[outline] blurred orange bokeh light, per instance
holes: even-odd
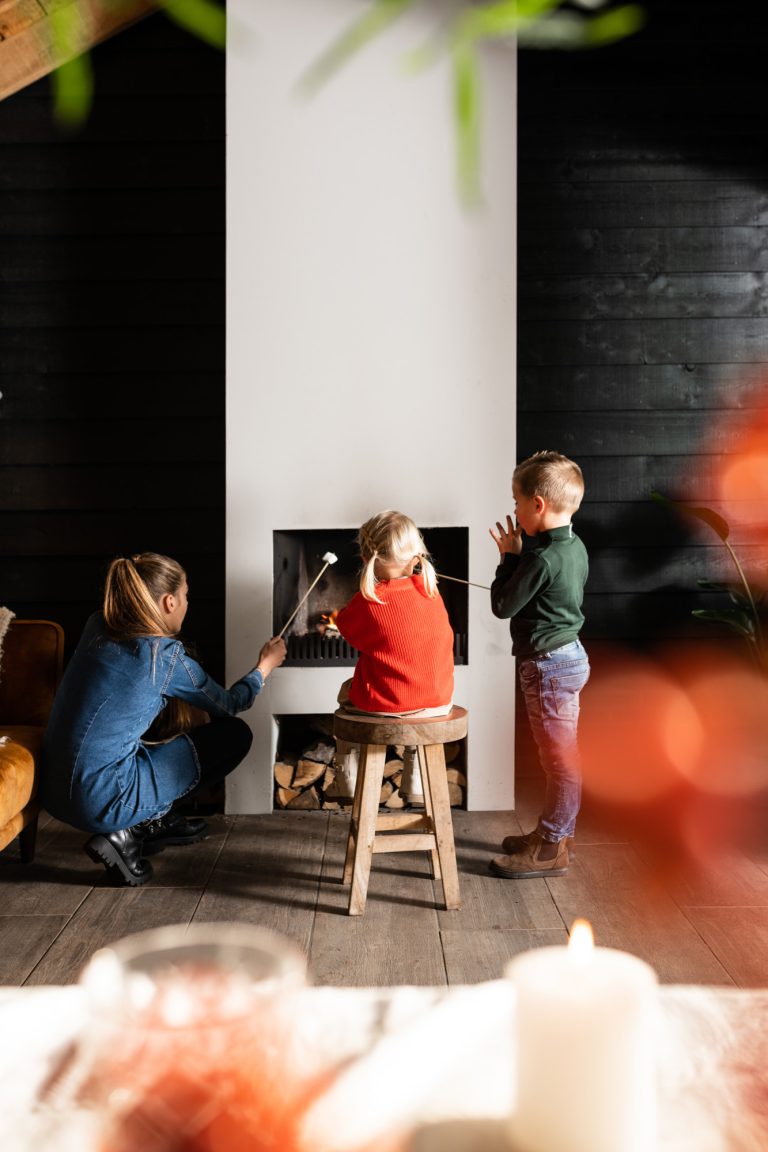
[[[676,787],[682,775],[688,775],[699,757],[704,735],[699,715],[682,688],[660,665],[623,651],[601,662],[585,692],[580,735],[585,790],[605,802],[625,804],[643,804]]]
[[[768,408],[763,407],[750,411],[748,425],[739,421],[739,425],[734,431],[735,454],[728,457],[721,470],[718,482],[720,499],[725,502],[768,501]]]
[[[603,802],[640,806],[661,797],[685,783],[704,793],[736,798],[760,793],[768,784],[768,680],[740,660],[708,645],[689,657],[668,650],[658,662],[626,652],[613,654],[609,660],[600,662],[585,693],[580,736],[585,791]]]

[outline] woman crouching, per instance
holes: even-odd
[[[208,828],[202,819],[187,819],[171,807],[194,789],[218,784],[243,760],[253,740],[249,726],[235,715],[249,708],[271,671],[285,660],[285,642],[276,636],[263,645],[254,668],[227,690],[212,679],[177,638],[188,608],[187,574],[175,560],[152,552],[113,560],[106,578],[103,612],[92,614],[65,672],[55,699],[43,743],[40,788],[41,804],[56,818],[92,834],[84,847],[93,860],[104,864],[117,881],[136,887],[152,877],[152,864],[145,858],[170,845],[194,843],[204,837]],[[164,709],[181,709],[185,703],[208,713],[211,721],[179,733],[157,742],[150,739],[150,728]]]

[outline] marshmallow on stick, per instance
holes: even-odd
[[[466,585],[480,588],[485,590],[490,591],[490,587],[472,582],[467,580],[446,575],[438,572],[436,574],[439,578],[448,580],[454,582],[461,583]]]
[[[324,565],[297,605],[293,612],[278,634],[281,638],[295,617],[302,605],[308,597],[314,587],[321,578],[329,566],[336,563],[339,558],[333,553],[328,550],[323,556]]]

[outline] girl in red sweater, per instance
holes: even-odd
[[[333,620],[343,637],[360,653],[352,679],[343,683],[338,700],[350,714],[369,713],[394,716],[441,715],[451,711],[453,691],[453,633],[422,536],[414,522],[402,513],[386,510],[369,519],[360,529],[357,539],[363,565],[360,576],[360,589],[345,608],[334,614]],[[422,796],[414,749],[406,748],[401,791],[407,799],[418,800]],[[356,748],[339,741],[337,749],[337,770],[352,788],[356,765]]]

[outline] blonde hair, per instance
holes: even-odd
[[[157,605],[163,595],[178,593],[186,578],[185,572],[176,561],[164,555],[153,553],[141,553],[128,558],[116,558],[110,565],[106,578],[103,612],[107,630],[114,639],[123,640],[149,636],[172,636]],[[144,736],[149,743],[163,743],[193,727],[193,709],[187,702],[175,697],[168,697],[165,707],[157,716]]]
[[[363,524],[358,533],[357,540],[363,564],[360,576],[360,591],[365,599],[383,603],[376,594],[375,564],[378,559],[385,563],[406,566],[415,556],[420,559],[421,579],[425,593],[431,598],[437,596],[437,577],[419,529],[409,517],[397,511],[386,510],[372,517]]]
[[[584,482],[582,472],[578,464],[556,451],[543,450],[535,453],[517,466],[513,473],[512,481],[522,495],[529,497],[538,495],[545,499],[555,512],[575,511],[579,508],[584,494]]]
[[[176,561],[166,556],[149,552],[113,560],[106,575],[103,613],[107,629],[113,638],[123,640],[146,636],[170,636],[175,633],[170,632],[157,604],[163,595],[178,593],[185,580],[185,572]]]

